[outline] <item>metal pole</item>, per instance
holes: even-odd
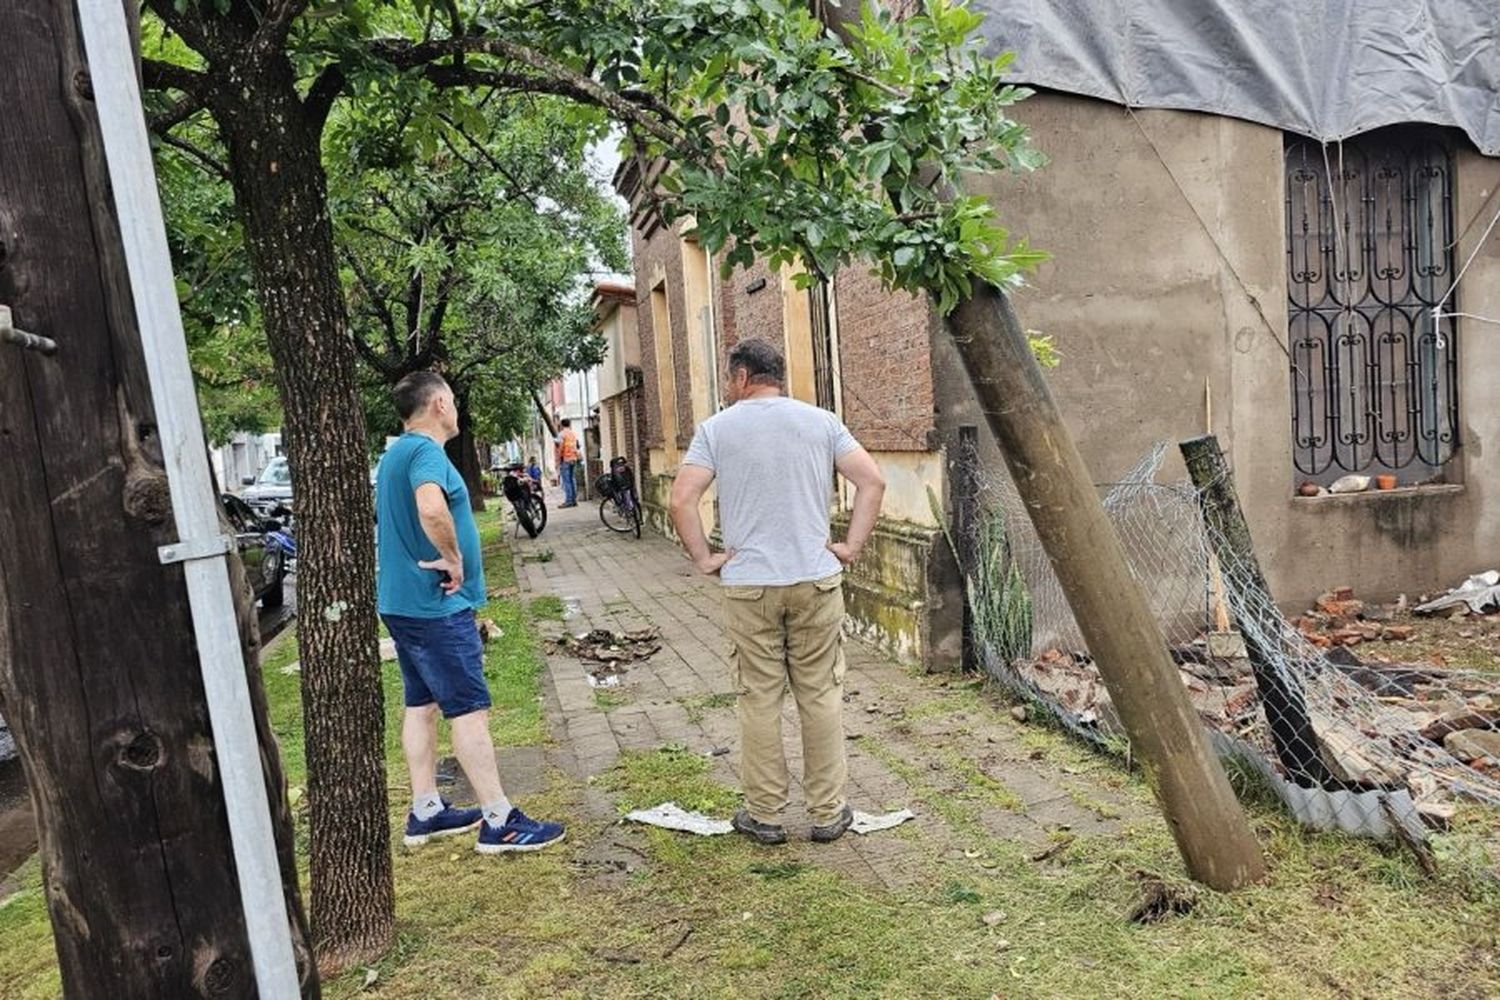
[[[213,492],[136,74],[136,65],[120,0],[80,0],[79,12],[112,189],[143,344],[179,542],[161,549],[163,562],[183,561],[217,762],[222,778],[229,828],[253,965],[260,997],[291,1000],[300,994],[289,922],[225,556],[229,540],[221,535],[217,499]]]

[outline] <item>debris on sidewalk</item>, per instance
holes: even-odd
[[[1476,615],[1483,614],[1487,608],[1500,608],[1500,571],[1491,570],[1470,577],[1461,585],[1441,596],[1416,607],[1414,611],[1421,614],[1431,614],[1460,605],[1466,606],[1469,612]]]
[[[717,820],[697,812],[686,811],[673,802],[668,802],[649,809],[632,811],[625,816],[625,820],[666,829],[703,836],[713,836],[731,833],[733,829],[731,822],[726,820]]]
[[[565,634],[548,638],[548,653],[575,657],[581,660],[609,664],[631,663],[647,659],[660,651],[659,633],[654,627],[618,633],[599,628],[579,635]]]
[[[894,828],[908,821],[915,819],[915,815],[910,809],[904,808],[897,811],[876,815],[869,814],[858,810],[853,810],[853,821],[849,829],[855,834],[866,835]]]

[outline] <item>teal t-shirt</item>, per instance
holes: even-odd
[[[378,574],[377,595],[380,614],[420,618],[439,618],[484,605],[486,597],[479,532],[471,510],[469,495],[461,475],[439,444],[427,435],[407,432],[397,439],[381,458],[377,471],[376,495]],[[424,483],[435,483],[443,489],[453,518],[458,546],[463,559],[465,581],[456,593],[446,596],[440,587],[441,573],[419,567],[417,562],[435,560],[440,555],[421,527],[414,491]]]

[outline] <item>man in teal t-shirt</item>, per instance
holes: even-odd
[[[408,846],[481,827],[475,849],[482,854],[537,850],[564,839],[562,824],[530,819],[504,796],[487,719],[491,701],[484,675],[483,648],[474,613],[486,600],[479,533],[462,476],[447,457],[443,445],[459,433],[454,394],[441,376],[431,372],[414,372],[397,382],[392,395],[406,432],[384,454],[377,470],[376,511],[378,525],[378,609],[396,646],[404,687],[403,747],[412,781],[413,804],[407,820],[405,841]],[[478,809],[453,808],[435,790],[438,711],[450,721],[453,749],[482,805]]]

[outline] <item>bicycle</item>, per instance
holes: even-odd
[[[616,457],[610,461],[610,471],[599,478],[595,485],[602,498],[600,505],[600,518],[605,527],[613,531],[624,534],[633,531],[636,538],[640,538],[642,533],[642,509],[635,489],[633,473],[627,461],[622,457]]]

